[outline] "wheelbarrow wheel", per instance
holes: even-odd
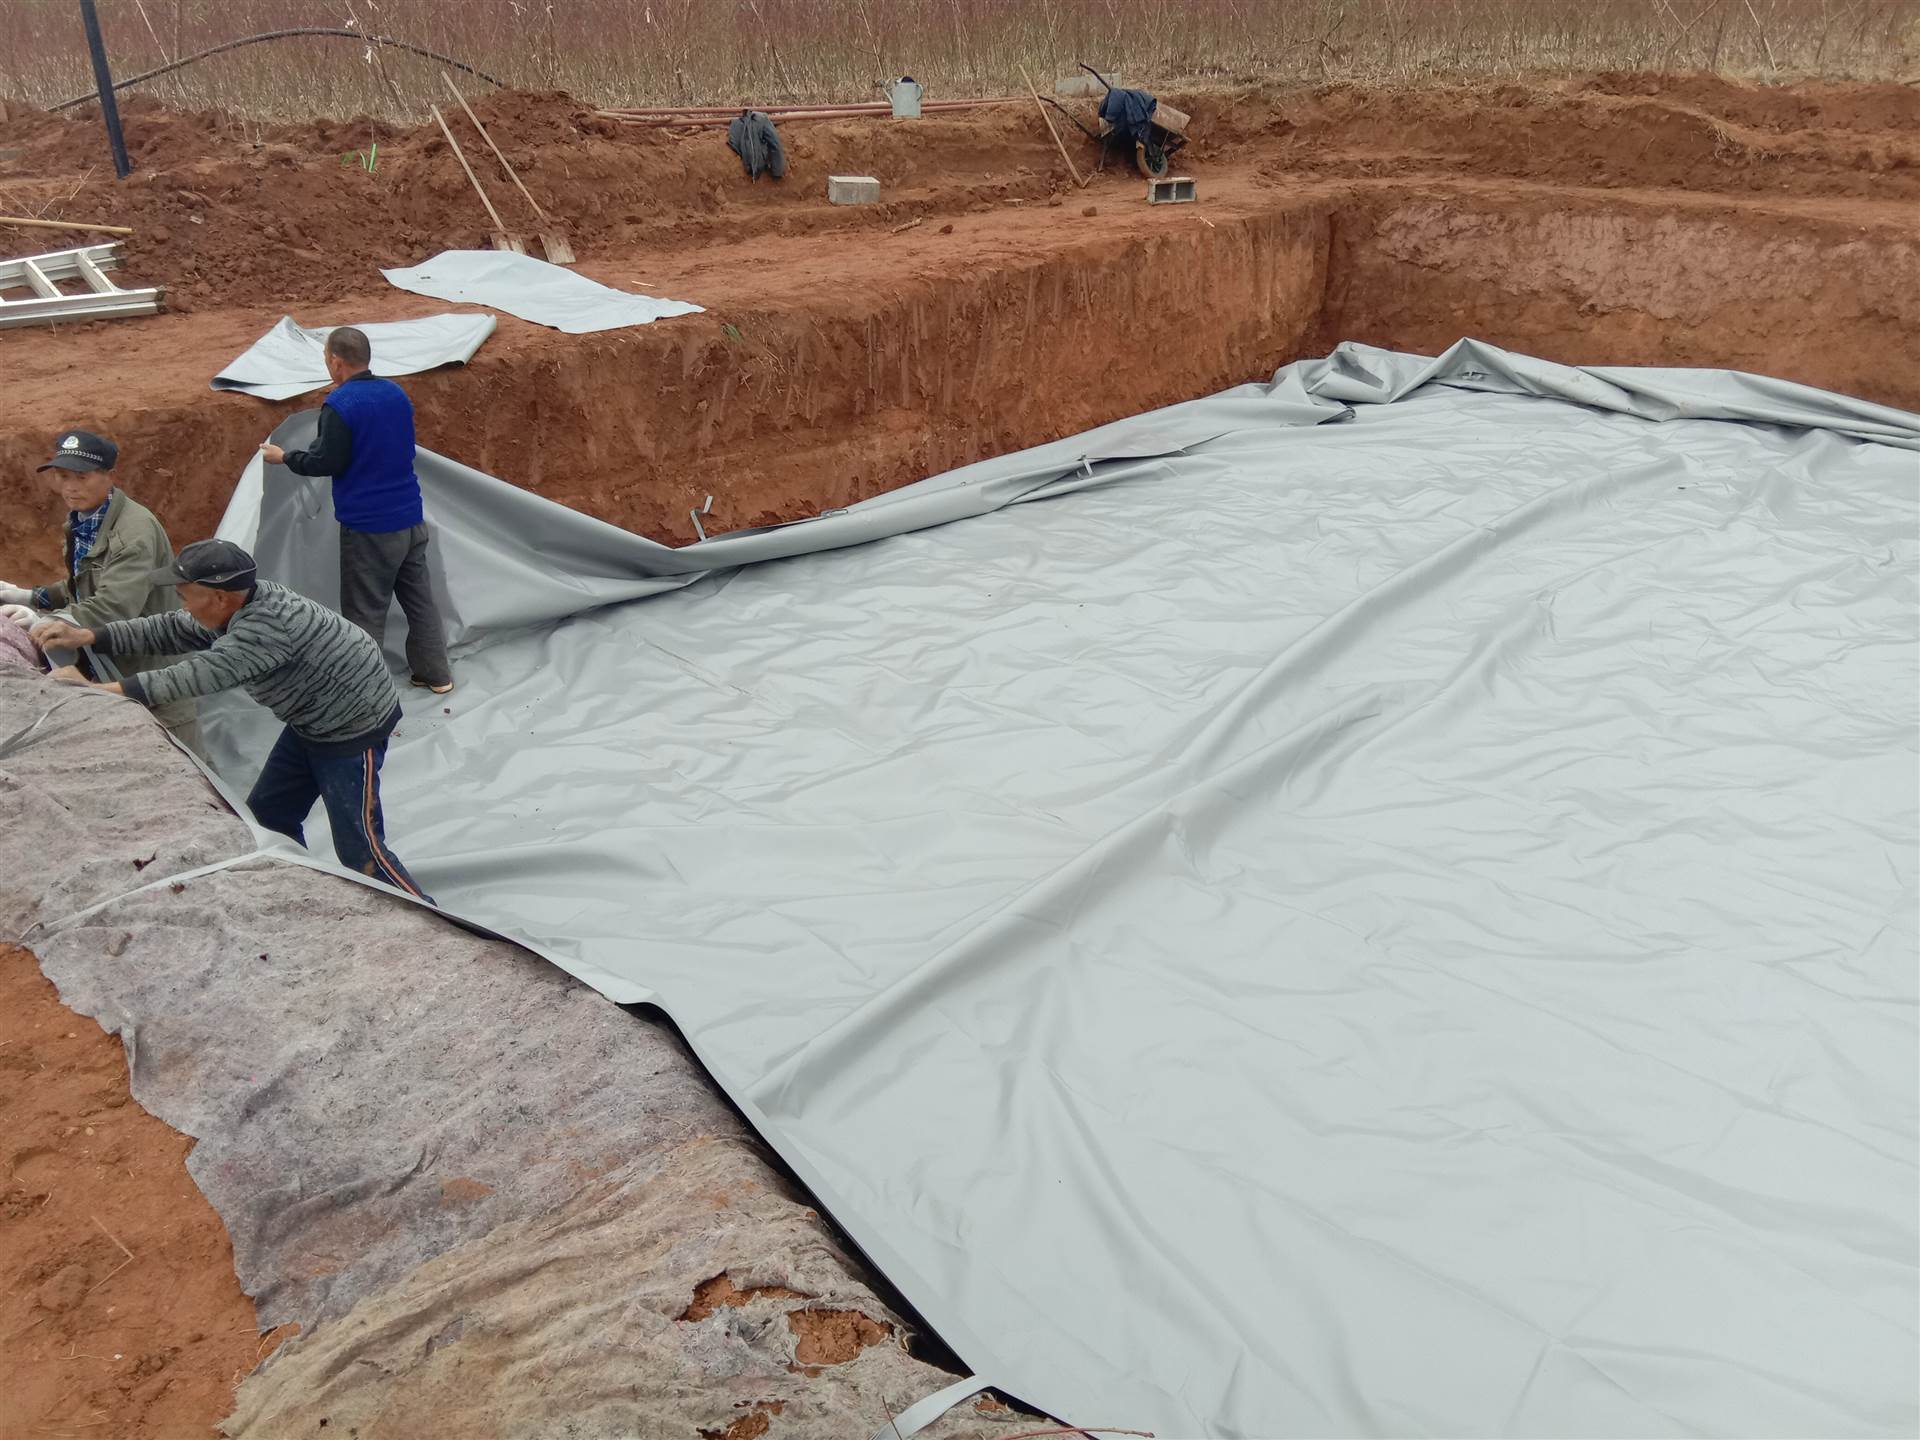
[[[1169,173],[1170,159],[1166,149],[1155,139],[1135,143],[1135,161],[1137,169],[1146,178],[1155,180],[1163,178]]]

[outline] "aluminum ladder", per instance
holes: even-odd
[[[63,321],[84,321],[158,313],[165,291],[157,287],[132,290],[119,290],[102,272],[122,265],[121,244],[109,243],[8,260],[0,260],[0,328]],[[80,281],[87,289],[78,293],[62,291],[58,281]],[[5,299],[6,292],[20,289],[31,291],[31,298]]]

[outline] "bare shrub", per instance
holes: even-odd
[[[565,90],[600,104],[820,101],[875,98],[879,81],[908,72],[944,96],[1017,93],[1020,64],[1050,75],[1084,58],[1161,87],[1189,80],[1270,78],[1384,83],[1597,70],[1700,70],[1764,80],[1802,76],[1911,78],[1920,59],[1920,0],[98,0],[115,73],[125,76],[237,36],[296,26],[349,26],[408,40],[466,60],[522,87]],[[257,118],[360,113],[417,120],[436,87],[429,62],[336,39],[302,39],[240,49],[153,83],[148,92],[181,105],[222,108]],[[0,95],[42,105],[83,93],[91,84],[76,8],[65,0],[15,0],[0,34]]]

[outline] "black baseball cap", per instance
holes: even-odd
[[[116,464],[118,447],[108,439],[84,430],[69,430],[62,433],[56,443],[56,452],[52,459],[36,468],[40,471],[56,468],[82,472],[109,470]]]
[[[172,565],[155,571],[148,577],[150,585],[167,587],[193,582],[211,588],[237,591],[250,589],[256,584],[257,568],[254,559],[248,552],[230,541],[211,539],[190,543],[182,549]]]

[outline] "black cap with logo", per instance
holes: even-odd
[[[172,565],[152,572],[148,584],[155,586],[177,586],[188,582],[216,589],[239,591],[251,589],[257,581],[256,562],[248,552],[230,541],[210,539],[191,543],[182,549]]]
[[[110,470],[116,462],[118,451],[114,443],[106,438],[81,430],[68,430],[60,435],[53,458],[37,468],[41,471],[55,468],[83,472]]]

